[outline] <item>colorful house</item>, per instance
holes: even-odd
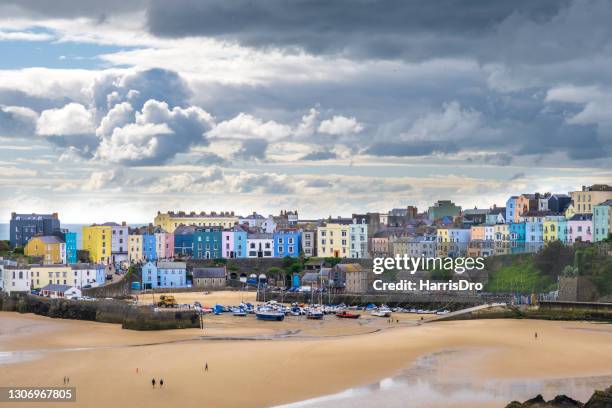
[[[64,232],[63,235],[65,244],[66,256],[66,263],[71,264],[77,263],[77,234],[74,232]]]
[[[592,218],[592,214],[575,214],[572,218],[567,221],[568,237],[568,243],[572,244],[578,241],[585,242],[592,242],[593,240],[592,227],[593,223]]]
[[[72,271],[70,277],[68,280],[68,284],[80,289],[87,287],[95,287],[104,284],[105,280],[105,270],[104,265],[80,263],[78,264],[69,265]]]
[[[278,231],[273,234],[274,244],[274,257],[283,257],[287,256],[291,257],[295,257],[299,256],[301,249],[301,233],[299,230],[291,229],[284,229]]]
[[[90,226],[84,226],[82,230],[82,241],[83,249],[89,252],[90,260],[94,263],[102,263],[107,264],[112,261],[112,229],[110,225],[103,225],[93,224]]]
[[[142,235],[142,247],[143,259],[146,261],[153,261],[157,260],[157,248],[156,237],[154,233],[144,232]]]
[[[155,231],[156,249],[156,254],[158,259],[170,259],[174,257],[174,237],[172,233],[169,233],[161,229],[157,228]]]
[[[143,250],[142,235],[135,231],[128,236],[128,259],[130,263],[135,263],[143,261]]]
[[[432,221],[438,220],[446,216],[453,218],[461,215],[461,207],[456,205],[450,200],[439,200],[432,206],[428,207],[428,219]]]
[[[42,262],[45,264],[66,264],[66,251],[65,242],[60,237],[53,235],[49,236],[34,236],[29,240],[24,249],[24,254],[27,256],[38,257],[42,258]]]
[[[354,221],[351,219],[341,218],[333,219],[329,218],[328,221],[317,228],[317,249],[319,257],[334,257],[347,258],[350,254],[350,225]]]
[[[32,289],[38,289],[50,284],[71,285],[73,281],[73,271],[70,265],[31,265],[31,269]]]
[[[519,215],[517,211],[517,204],[518,196],[512,196],[507,200],[506,204],[505,217],[505,222],[507,223],[518,222],[518,217]]]
[[[526,226],[525,222],[518,222],[516,223],[509,224],[510,251],[512,253],[521,253],[525,252],[526,234]]]
[[[197,259],[218,259],[222,257],[222,230],[217,227],[212,227],[210,228],[196,228],[193,237],[194,248],[193,251],[193,257]]]
[[[494,232],[493,239],[495,243],[495,254],[498,255],[510,254],[510,235],[509,224],[498,224],[494,226]]]
[[[187,287],[186,274],[186,262],[157,261],[159,262],[147,261],[142,268],[142,279],[143,287],[149,289],[162,288]]]
[[[578,214],[592,214],[594,206],[604,202],[612,198],[612,186],[601,184],[588,186],[583,186],[580,191],[569,192],[571,197],[575,212]]]
[[[274,239],[273,234],[263,233],[259,233],[255,234],[247,234],[247,258],[269,258],[274,257]]]
[[[593,223],[594,241],[601,241],[607,238],[612,230],[612,198],[602,203],[594,206],[593,215]]]
[[[193,255],[193,250],[195,227],[191,226],[179,226],[173,231],[174,237],[174,254],[182,256],[189,256]]]
[[[241,229],[234,229],[234,254],[236,258],[247,258],[247,232]]]
[[[0,271],[2,274],[2,290],[10,295],[13,292],[30,292],[32,288],[31,285],[31,271],[29,266],[19,265],[3,265]]]
[[[549,216],[545,217],[543,224],[543,238],[544,242],[560,241],[563,243],[567,243],[567,225],[566,220],[564,216],[559,215],[557,216]]]
[[[366,258],[369,256],[368,245],[368,229],[367,218],[362,216],[357,216],[353,218],[353,222],[349,226],[349,257],[354,259],[361,258]]]

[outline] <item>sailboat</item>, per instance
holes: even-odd
[[[390,317],[392,312],[388,307],[383,305],[377,309],[374,310],[370,313],[374,316],[381,317]]]

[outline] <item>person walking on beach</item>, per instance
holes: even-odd
[[[536,331],[534,336],[537,341],[538,336],[537,332]]]
[[[206,361],[205,366],[205,372],[208,372],[208,364]]]
[[[159,385],[160,390],[162,388],[163,388],[164,383],[163,378],[160,378]]]
[[[66,385],[66,376],[64,376],[63,379],[63,384]]]
[[[152,387],[155,388],[156,382],[154,378],[153,378],[151,382],[152,383]]]

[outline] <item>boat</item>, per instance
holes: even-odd
[[[297,306],[294,306],[289,309],[289,313],[293,316],[299,316],[302,314],[302,310],[301,308]]]
[[[232,312],[233,316],[241,317],[245,317],[247,314],[247,313],[244,309],[240,308],[235,308],[231,310],[233,311]]]
[[[313,319],[318,320],[323,319],[324,315],[324,313],[319,309],[312,309],[312,308],[308,310],[307,315],[307,319]]]
[[[390,317],[392,312],[389,308],[385,307],[381,307],[377,309],[372,311],[371,313],[373,316],[382,317]]]
[[[360,318],[360,314],[352,313],[350,313],[346,311],[343,311],[336,314],[337,317],[340,318],[356,319]]]
[[[280,321],[284,320],[285,316],[284,312],[281,312],[270,309],[260,309],[256,311],[256,318],[260,320],[271,321]]]

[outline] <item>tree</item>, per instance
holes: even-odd
[[[556,278],[566,266],[572,264],[574,256],[572,248],[565,245],[559,241],[554,241],[543,247],[539,252],[535,254],[533,261],[535,268],[545,275],[550,277],[556,280]]]

